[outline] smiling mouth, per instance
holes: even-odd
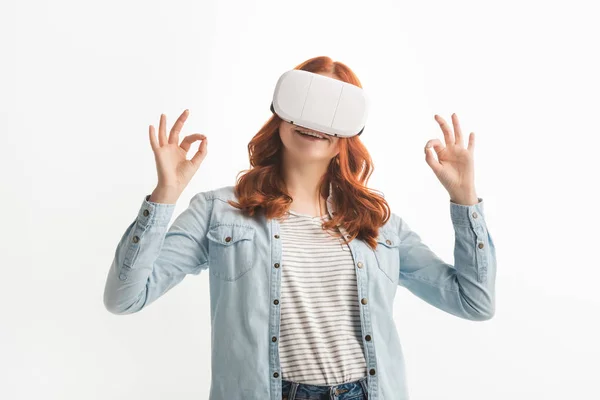
[[[315,133],[311,131],[307,130],[303,130],[295,129],[295,132],[301,135],[311,138],[323,140],[330,140],[324,135],[319,133]]]

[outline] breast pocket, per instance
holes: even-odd
[[[399,251],[398,247],[400,242],[398,235],[392,231],[380,231],[380,233],[376,240],[377,240],[377,246],[375,250],[375,254],[380,272],[384,274],[391,282],[397,284],[399,279],[399,272],[400,268],[399,259]]]
[[[250,270],[255,264],[255,248],[254,244],[255,228],[251,226],[228,224],[220,224],[211,227],[207,233],[209,260],[209,272],[219,278],[228,281],[235,281]]]

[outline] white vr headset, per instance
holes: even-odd
[[[350,137],[361,134],[364,129],[367,117],[369,102],[364,90],[358,86],[312,72],[294,69],[283,73],[278,80],[275,88],[271,105],[271,111],[287,122],[333,136],[344,137]]]

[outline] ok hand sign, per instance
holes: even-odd
[[[452,114],[452,120],[454,132],[444,119],[436,114],[434,117],[439,124],[444,135],[445,143],[445,147],[439,139],[431,139],[427,142],[425,147],[426,161],[442,184],[448,192],[450,196],[450,200],[458,204],[471,205],[478,203],[478,198],[475,191],[474,178],[474,160],[473,156],[474,150],[475,135],[472,131],[469,136],[468,146],[464,148],[461,129],[456,114]],[[437,161],[434,156],[431,148],[431,146],[437,155]]]

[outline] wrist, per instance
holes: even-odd
[[[450,201],[457,204],[471,206],[469,205],[474,205],[478,203],[479,199],[475,191],[467,191],[454,194],[450,194]]]
[[[152,193],[148,201],[156,203],[171,204],[175,204],[177,201],[181,193],[177,190],[173,188],[156,187]]]

